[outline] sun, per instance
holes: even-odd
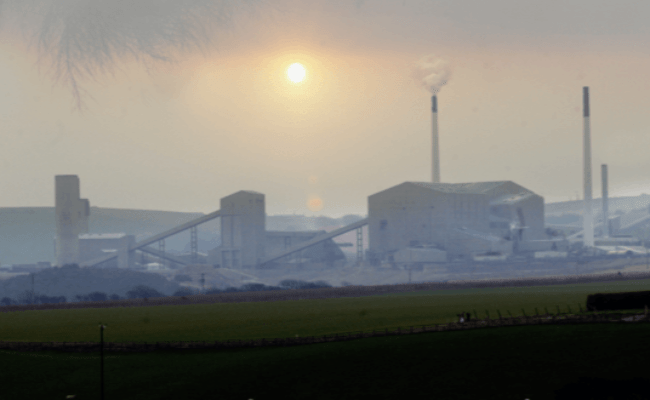
[[[308,200],[307,205],[309,210],[314,212],[319,211],[323,209],[323,202],[321,198],[317,197],[313,197]]]
[[[306,75],[306,69],[302,64],[298,63],[293,63],[288,67],[287,71],[287,75],[288,79],[295,83],[298,83],[304,80]]]

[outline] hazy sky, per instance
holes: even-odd
[[[600,197],[600,163],[609,164],[611,195],[650,193],[649,121],[650,3],[639,1],[398,0],[253,1],[245,7],[233,6],[232,18],[226,26],[209,14],[216,26],[202,52],[197,46],[178,51],[177,28],[152,37],[157,21],[170,21],[198,10],[170,4],[222,4],[218,1],[64,0],[60,29],[86,23],[78,37],[101,39],[104,31],[131,43],[128,52],[115,51],[114,65],[96,53],[79,54],[71,61],[81,68],[113,65],[112,72],[95,71],[95,80],[80,76],[84,108],[78,111],[70,82],[57,80],[47,55],[39,59],[38,47],[30,38],[43,33],[40,22],[7,2],[2,10],[3,22],[0,26],[0,127],[4,144],[0,148],[0,207],[54,206],[54,174],[78,174],[83,197],[101,207],[210,212],[219,208],[219,198],[243,189],[265,193],[267,214],[289,213],[337,216],[351,213],[366,214],[367,196],[405,181],[430,181],[431,173],[430,94],[413,79],[413,66],[421,57],[433,54],[450,62],[451,78],[438,95],[442,182],[511,180],[555,202],[582,196],[582,86],[591,87],[594,197]],[[305,81],[295,85],[286,78],[286,68],[298,61],[308,69]],[[155,62],[139,53],[149,48],[176,58],[176,63]],[[42,11],[53,1],[14,1]],[[322,198],[322,210],[309,210],[308,201]]]

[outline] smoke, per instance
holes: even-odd
[[[0,26],[2,35],[18,32],[29,48],[37,48],[40,70],[44,65],[56,81],[70,88],[78,108],[82,107],[82,97],[85,93],[80,84],[83,79],[96,79],[99,75],[113,74],[118,62],[133,60],[144,65],[149,71],[155,62],[176,62],[178,54],[199,51],[204,53],[215,46],[217,38],[223,37],[226,31],[221,28],[231,28],[235,14],[251,9],[251,5],[262,3],[266,0],[0,0]]]
[[[432,94],[436,95],[449,80],[451,76],[451,70],[448,61],[442,58],[439,58],[434,55],[429,55],[420,59],[415,65],[413,74],[416,81]]]

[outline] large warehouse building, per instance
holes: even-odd
[[[432,260],[438,260],[442,251],[450,259],[485,253],[497,253],[506,254],[517,250],[525,243],[544,239],[544,203],[542,197],[521,186],[509,181],[494,182],[462,183],[455,184],[443,183],[406,182],[370,196],[368,200],[369,258],[382,262],[392,262],[395,254],[407,248],[430,248]]]

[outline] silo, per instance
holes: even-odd
[[[254,267],[264,258],[266,234],[265,223],[265,203],[264,194],[252,191],[241,191],[221,199],[221,245],[219,249],[222,268],[231,268]]]
[[[55,205],[56,227],[56,264],[60,266],[79,262],[79,235],[85,229],[87,229],[87,218],[88,210],[87,203],[80,199],[80,185],[78,176],[74,175],[59,175],[55,177]]]

